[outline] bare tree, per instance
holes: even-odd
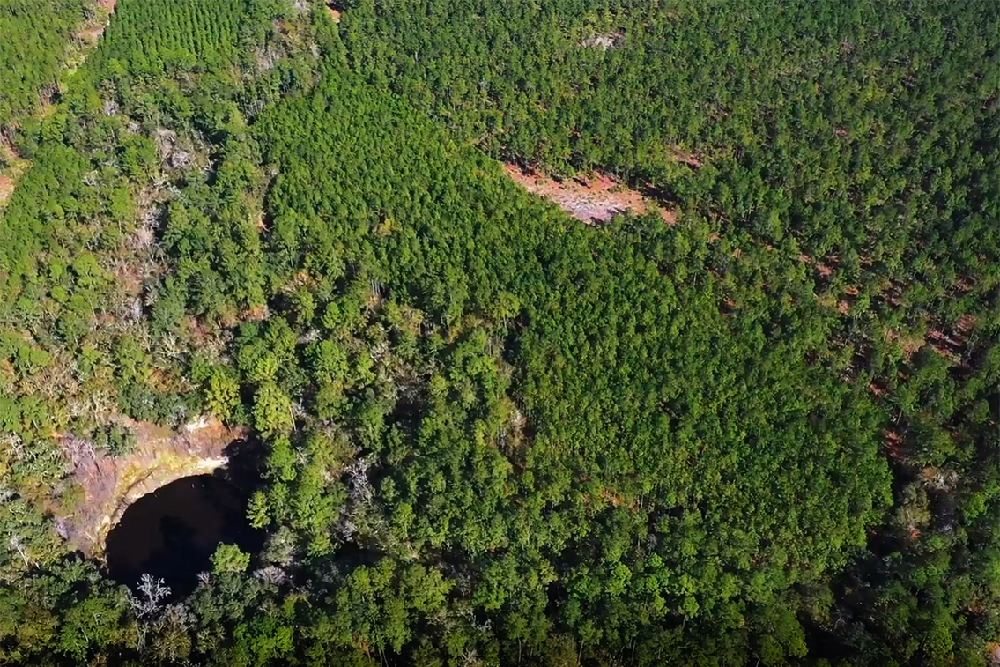
[[[11,535],[8,542],[10,548],[22,558],[26,567],[30,567],[33,563],[32,559],[29,556],[20,536],[16,535]]]
[[[139,618],[147,619],[153,616],[163,608],[163,602],[171,595],[171,590],[162,579],[155,578],[147,573],[142,575],[138,588],[139,596],[129,592],[129,603]]]

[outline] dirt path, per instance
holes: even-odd
[[[651,211],[657,212],[667,224],[676,224],[677,218],[676,211],[665,208],[659,203],[636,190],[631,189],[607,174],[596,173],[590,177],[579,176],[563,181],[558,181],[549,176],[524,170],[514,165],[506,164],[506,171],[514,181],[530,192],[554,202],[572,216],[588,224],[601,224],[629,210],[639,215]]]

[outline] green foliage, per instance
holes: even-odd
[[[492,311],[495,298],[524,304],[529,326],[518,334],[516,398],[537,429],[529,452],[501,449],[511,439],[510,372],[491,353],[491,333],[473,328],[436,354],[447,373],[431,382],[429,400],[417,420],[397,425],[416,440],[370,420],[371,398],[360,404],[365,446],[383,452],[389,479],[382,487],[391,526],[416,549],[443,548],[474,563],[481,554],[544,548],[554,555],[515,575],[495,579],[518,582],[519,592],[481,588],[481,605],[509,613],[506,603],[559,578],[565,590],[566,623],[583,631],[594,647],[623,645],[637,624],[666,618],[671,609],[694,617],[734,597],[767,603],[777,591],[845,564],[845,548],[864,544],[864,529],[887,500],[887,474],[874,446],[878,416],[864,397],[801,359],[817,354],[813,335],[766,334],[779,317],[795,317],[821,335],[827,316],[809,299],[787,311],[788,296],[809,290],[792,272],[772,295],[741,292],[749,307],[729,318],[719,310],[720,292],[735,287],[709,279],[696,291],[686,290],[684,275],[708,275],[717,258],[702,227],[672,231],[642,220],[598,233],[550,221],[548,211],[524,201],[484,162],[425,148],[448,141],[419,121],[345,77],[328,82],[312,99],[289,105],[263,122],[282,165],[270,204],[291,220],[319,219],[297,234],[328,235],[320,244],[343,245],[351,264],[384,257],[378,283],[438,321],[457,327],[463,311]],[[367,127],[400,126],[391,162],[374,159],[377,149],[357,150]],[[306,353],[318,381],[330,381],[340,345],[316,343]],[[369,212],[355,221],[338,216],[327,200],[305,199],[319,177],[344,211]],[[430,200],[420,198],[421,174],[432,174],[455,193]],[[358,233],[387,219],[414,221],[389,236]],[[324,314],[324,326],[337,331],[344,311],[339,305]],[[350,175],[363,159],[367,178],[359,189]],[[587,528],[575,536],[569,527],[584,522]],[[411,170],[403,177],[395,172],[401,162]],[[524,634],[540,647],[544,636]]]
[[[84,11],[89,2],[85,0],[5,0],[0,6],[0,116],[0,129],[8,125],[20,115],[29,112],[37,106],[44,89],[54,89],[59,82],[60,69],[71,37],[84,20]]]
[[[210,412],[220,419],[227,421],[232,419],[240,404],[239,382],[230,374],[221,369],[213,371],[209,379],[206,391],[205,403]]]
[[[274,435],[286,433],[292,429],[294,422],[291,399],[274,383],[268,382],[259,387],[255,395],[253,413],[256,428],[262,433],[269,435]]]
[[[216,550],[212,557],[212,565],[214,574],[235,574],[245,572],[249,566],[250,558],[250,554],[241,551],[238,546],[227,544],[221,544]]]
[[[137,440],[134,431],[118,425],[113,425],[108,427],[100,429],[95,433],[93,438],[95,448],[103,451],[112,456],[123,456],[133,453],[137,445]]]
[[[837,258],[843,284],[881,284],[898,279],[915,303],[951,299],[950,312],[961,314],[971,300],[996,288],[1000,237],[992,219],[998,209],[997,189],[987,184],[998,171],[995,39],[1000,20],[992,1],[929,2],[912,12],[907,2],[831,2],[734,0],[708,8],[700,1],[565,0],[518,4],[423,0],[418,2],[360,3],[345,15],[342,30],[351,67],[370,81],[405,97],[416,109],[440,119],[461,139],[475,142],[494,155],[560,174],[601,169],[706,210],[771,245],[794,245],[813,256]],[[973,294],[960,294],[956,286],[965,279],[978,284]],[[594,38],[607,38],[609,48],[593,46]],[[961,44],[950,37],[954,31],[965,36]]]
[[[109,29],[99,57],[109,68],[124,67],[133,73],[152,74],[167,71],[220,68],[234,62],[237,56],[236,48],[241,18],[247,11],[249,2],[224,0],[211,2],[204,0],[118,0],[115,19]]]
[[[1000,480],[995,442],[1000,374],[997,212],[996,7],[989,2],[873,2],[556,0],[541,4],[465,0],[349,3],[336,23],[323,5],[270,0],[120,0],[105,39],[46,119],[25,123],[17,146],[32,161],[0,219],[0,664],[826,665],[981,664],[1000,627]],[[193,594],[170,597],[151,580],[128,593],[105,584],[92,564],[68,555],[59,535],[73,495],[66,449],[88,434],[101,452],[128,453],[127,417],[175,426],[205,412],[248,429],[262,451],[246,518],[268,536],[259,555],[221,544]],[[517,188],[490,155],[559,175],[602,169],[678,208],[678,224],[628,213],[603,226],[585,226]],[[53,19],[44,57],[26,57],[22,84],[0,91],[0,125],[50,82],[64,22]],[[0,0],[0,17],[23,33],[23,0]],[[38,47],[3,41],[0,62]]]

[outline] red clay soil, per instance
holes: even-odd
[[[885,432],[885,448],[888,455],[891,459],[897,462],[902,462],[906,459],[902,449],[903,443],[903,439],[898,431],[892,429]]]
[[[675,146],[670,148],[671,155],[676,161],[696,169],[701,169],[702,163],[696,154],[685,151],[679,147]]]
[[[966,352],[969,336],[975,327],[975,317],[970,315],[962,315],[953,326],[943,326],[932,328],[927,335],[927,342],[940,354],[953,362],[958,362]]]
[[[839,262],[839,257],[835,256],[828,257],[823,261],[818,261],[813,257],[807,254],[800,254],[799,260],[804,263],[814,265],[817,273],[820,277],[826,279],[833,275]]]
[[[606,222],[618,215],[630,210],[639,215],[651,210],[658,212],[667,224],[676,224],[677,217],[676,212],[665,208],[652,199],[644,197],[640,192],[628,188],[612,177],[605,174],[596,173],[590,177],[579,176],[565,181],[558,181],[546,175],[525,170],[507,163],[506,171],[514,181],[532,193],[550,200],[572,216],[588,224],[598,224]]]
[[[854,286],[850,286],[845,288],[841,299],[838,300],[838,310],[843,315],[848,315],[850,312],[853,306],[857,301],[859,292],[858,288]]]

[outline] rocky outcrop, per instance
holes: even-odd
[[[187,425],[174,432],[149,423],[129,421],[123,424],[135,431],[138,442],[134,452],[126,455],[116,456],[97,452],[89,441],[70,435],[61,436],[60,441],[73,466],[73,475],[82,488],[84,497],[71,516],[60,517],[62,535],[73,547],[92,557],[102,557],[108,533],[118,522],[130,504],[139,498],[181,478],[214,472],[228,463],[227,450],[232,443],[243,438],[245,434],[241,429],[230,429],[216,419],[206,418]]]

